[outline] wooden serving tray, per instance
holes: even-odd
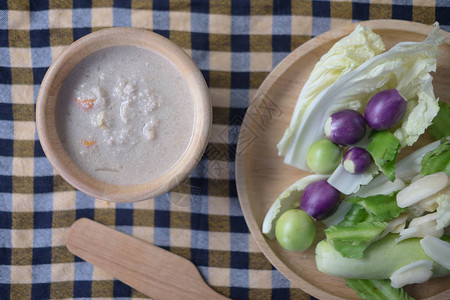
[[[359,299],[355,293],[345,285],[344,280],[319,272],[316,267],[314,253],[315,245],[324,238],[323,225],[318,224],[317,236],[313,246],[305,252],[289,252],[281,248],[276,241],[265,238],[261,231],[263,220],[269,208],[279,194],[293,183],[303,177],[310,174],[283,163],[283,157],[278,156],[276,146],[288,126],[300,91],[317,61],[329,50],[334,43],[351,32],[357,24],[351,24],[329,31],[309,41],[294,51],[287,57],[272,71],[261,85],[248,110],[242,125],[237,149],[236,168],[237,188],[240,202],[247,224],[258,245],[273,265],[297,287],[320,299]],[[402,41],[423,41],[432,29],[432,26],[405,21],[378,20],[360,23],[381,35],[387,49]],[[436,96],[443,101],[450,101],[450,33],[442,32],[447,39],[440,48],[441,54],[438,60],[437,72],[433,76],[433,84]],[[406,292],[417,299],[450,299],[449,277],[431,279],[428,283],[406,286]],[[402,150],[401,158],[418,147],[431,141],[430,136],[423,136],[412,148]]]

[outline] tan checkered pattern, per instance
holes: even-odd
[[[200,17],[207,18],[207,28],[202,29],[207,36],[207,69],[213,112],[213,122],[210,143],[206,152],[208,159],[203,171],[208,180],[207,222],[207,281],[213,288],[227,296],[232,296],[234,270],[230,266],[233,253],[231,245],[236,234],[232,232],[231,218],[237,204],[230,192],[234,183],[229,177],[234,163],[231,159],[229,145],[232,141],[227,133],[234,108],[245,110],[232,102],[234,61],[236,55],[247,55],[248,86],[246,91],[250,99],[278,61],[273,48],[274,30],[278,30],[273,14],[275,1],[251,1],[248,8],[249,14],[244,16],[233,15],[231,1],[210,0],[208,15],[192,12],[189,2],[181,0],[168,1],[167,20],[169,38],[194,58],[200,52],[193,47],[196,41],[193,32],[198,34],[199,28],[194,26]],[[32,288],[35,283],[34,265],[36,241],[47,229],[48,241],[45,247],[51,247],[51,257],[47,258],[49,271],[48,278],[50,285],[49,297],[53,299],[66,299],[75,297],[74,285],[77,265],[74,256],[65,248],[65,237],[68,229],[75,220],[80,217],[79,194],[56,173],[52,173],[52,193],[46,195],[50,208],[45,211],[51,214],[50,228],[37,228],[36,220],[43,196],[35,194],[36,186],[35,176],[38,164],[35,157],[36,131],[34,102],[36,97],[37,76],[33,69],[39,61],[38,47],[32,47],[36,33],[31,31],[34,23],[40,23],[27,1],[8,0],[7,5],[7,38],[9,59],[8,63],[11,70],[11,91],[13,155],[11,164],[12,196],[10,295],[11,299],[28,299],[36,295]],[[171,193],[169,201],[169,247],[171,251],[192,260],[198,233],[193,228],[192,212],[197,208],[189,199],[190,187],[195,179],[189,179]],[[74,39],[77,22],[83,22],[81,12],[73,8],[77,1],[50,0],[48,11],[48,53],[50,61],[54,61]],[[273,288],[281,288],[274,283],[274,269],[259,249],[251,235],[247,233],[239,233],[247,245],[248,265],[247,279],[248,297],[252,299],[269,299],[274,295]],[[279,55],[285,55],[311,38],[315,33],[314,3],[310,1],[292,1],[289,25],[285,30],[289,36],[290,48]],[[152,199],[126,207],[132,210],[132,222],[131,235],[154,244],[158,242],[155,238],[160,230],[155,224],[158,212],[157,203]],[[124,10],[130,26],[152,30],[161,25],[157,21],[167,16],[155,13],[152,1],[137,0],[131,3],[130,7]],[[112,0],[93,0],[87,19],[90,23],[84,25],[93,31],[115,26],[115,11]],[[94,266],[92,270],[89,298],[112,299],[114,295],[114,282],[111,276]],[[109,226],[117,226],[120,205],[92,199],[89,209],[93,210],[92,219]],[[329,4],[330,15],[327,20],[331,29],[355,20],[352,1],[336,0]],[[436,19],[435,0],[413,0],[412,21],[432,24]],[[392,19],[392,0],[371,0],[367,15],[371,19]],[[245,23],[248,37],[249,49],[243,53],[233,50],[233,27],[239,18]],[[290,299],[310,299],[309,295],[298,289],[288,286]],[[147,297],[133,290],[130,295],[137,300]]]

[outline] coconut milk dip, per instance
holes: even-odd
[[[96,52],[84,59],[69,73],[59,92],[56,110],[56,124],[59,137],[66,152],[77,165],[89,175],[107,183],[122,185],[140,184],[155,179],[167,171],[178,161],[185,151],[192,135],[194,119],[194,108],[191,94],[180,72],[165,58],[148,50],[132,46],[114,46]]]

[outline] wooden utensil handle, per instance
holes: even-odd
[[[177,255],[153,245],[107,227],[89,219],[82,218],[76,221],[71,227],[67,236],[66,245],[69,251],[105,271],[139,291],[158,300],[167,299],[229,299],[214,291],[206,284],[195,266],[189,261]]]

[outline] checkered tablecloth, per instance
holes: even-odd
[[[450,31],[450,0],[297,1],[241,0],[188,1],[180,0],[163,1],[75,0],[8,1],[0,0],[0,299],[125,298],[147,298],[96,267],[70,254],[65,246],[66,231],[76,219],[86,217],[167,249],[192,261],[198,268],[209,285],[219,292],[234,299],[310,299],[301,289],[291,287],[288,280],[275,270],[258,248],[248,230],[238,201],[235,183],[235,151],[240,124],[250,100],[263,80],[274,67],[294,49],[318,34],[345,23],[371,19],[405,19],[430,24],[438,20],[442,29]],[[74,189],[56,173],[45,156],[36,133],[35,104],[40,84],[48,67],[68,45],[90,32],[114,26],[131,26],[152,30],[170,39],[184,49],[193,59],[201,70],[209,86],[213,107],[213,122],[211,139],[205,154],[189,179],[174,191],[153,199],[133,204],[116,204],[94,199]]]

